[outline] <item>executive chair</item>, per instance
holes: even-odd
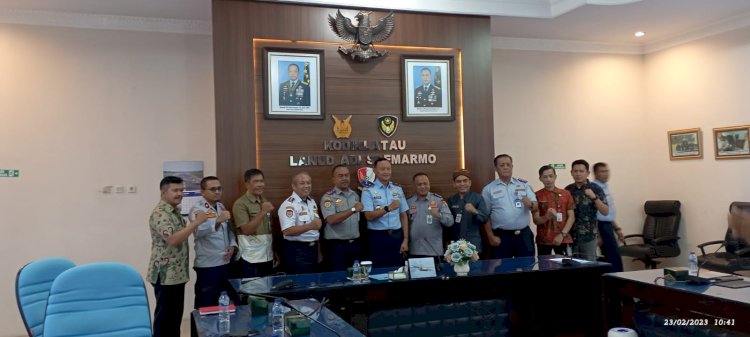
[[[697,246],[701,250],[701,254],[698,258],[699,265],[701,265],[701,269],[706,269],[719,272],[728,273],[735,273],[742,270],[750,270],[750,245],[744,240],[734,238],[729,227],[726,232],[724,240],[716,240],[702,243]],[[732,202],[730,205],[730,213],[734,208],[750,210],[750,202]],[[719,251],[721,248],[725,248],[723,252]],[[721,245],[715,248],[710,246]],[[707,249],[709,253],[705,253]]]
[[[15,286],[15,290],[18,308],[27,332],[30,337],[38,337],[43,336],[43,327],[48,296],[52,284],[56,277],[63,272],[75,266],[73,262],[64,258],[47,258],[28,263],[17,272]]]
[[[140,273],[126,264],[102,262],[83,265],[65,271],[56,278],[51,287],[44,325],[44,337],[81,337],[85,336],[114,337],[126,336],[131,337],[151,337],[150,312],[145,288]]]
[[[621,255],[631,257],[635,260],[641,261],[645,264],[646,268],[655,269],[659,262],[654,259],[661,258],[675,257],[680,255],[680,249],[678,243],[679,237],[677,237],[681,215],[680,209],[681,203],[676,200],[659,200],[657,201],[647,201],[644,206],[646,217],[643,228],[642,234],[632,234],[624,236],[624,246],[620,247]],[[628,239],[641,238],[643,243],[637,244],[628,244]]]

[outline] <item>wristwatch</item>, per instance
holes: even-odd
[[[386,206],[382,208],[384,209],[386,213],[390,212],[389,206]]]
[[[356,208],[354,207],[352,207],[351,210],[352,213],[356,213]]]

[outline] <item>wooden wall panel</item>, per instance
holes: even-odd
[[[267,195],[276,205],[291,193],[290,178],[296,171],[307,170],[313,175],[313,195],[317,200],[322,193],[330,188],[330,166],[297,168],[289,166],[289,155],[331,155],[337,159],[346,152],[323,151],[323,141],[335,139],[332,132],[332,114],[342,118],[353,114],[351,140],[384,140],[375,127],[375,118],[386,113],[401,117],[401,54],[455,55],[453,71],[457,71],[459,51],[462,63],[462,77],[457,76],[454,88],[456,102],[462,102],[466,167],[474,171],[474,187],[477,191],[495,175],[492,167],[493,149],[491,75],[491,47],[489,18],[405,12],[396,12],[396,29],[385,45],[377,47],[391,51],[389,56],[365,63],[354,62],[336,51],[337,45],[346,43],[333,34],[327,24],[327,15],[335,13],[337,8],[329,8],[249,1],[213,0],[213,26],[216,104],[217,152],[217,173],[228,186],[237,185],[224,192],[227,203],[243,193],[242,174],[247,168],[258,167],[266,172]],[[268,120],[263,117],[263,78],[262,47],[284,47],[324,50],[325,78],[325,120]],[[449,174],[459,166],[459,118],[451,122],[401,122],[393,139],[407,141],[407,151],[384,151],[388,153],[435,153],[438,159],[437,165],[398,165],[394,167],[394,180],[403,184],[407,194],[411,192],[411,176],[420,170],[430,174],[434,191],[446,196],[453,193]],[[268,41],[283,40],[328,42],[324,44],[311,44]],[[398,46],[415,46],[448,48],[439,50],[409,49]],[[341,10],[346,16],[353,17],[357,10]],[[385,16],[385,10],[371,14],[375,19]],[[463,102],[455,89],[463,87]],[[359,151],[346,154],[367,155]]]

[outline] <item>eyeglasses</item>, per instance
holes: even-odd
[[[214,192],[222,191],[223,189],[223,187],[219,186],[220,187],[216,187],[208,188],[207,190]]]

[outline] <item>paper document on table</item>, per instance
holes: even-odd
[[[571,258],[569,259],[580,264],[585,264],[594,263],[594,261],[590,261],[582,259]],[[553,258],[548,260],[559,264],[563,264],[563,259],[568,259],[566,258]]]
[[[384,280],[388,280],[389,277],[387,273],[383,274],[373,274],[369,275],[370,278],[376,280],[382,281]]]

